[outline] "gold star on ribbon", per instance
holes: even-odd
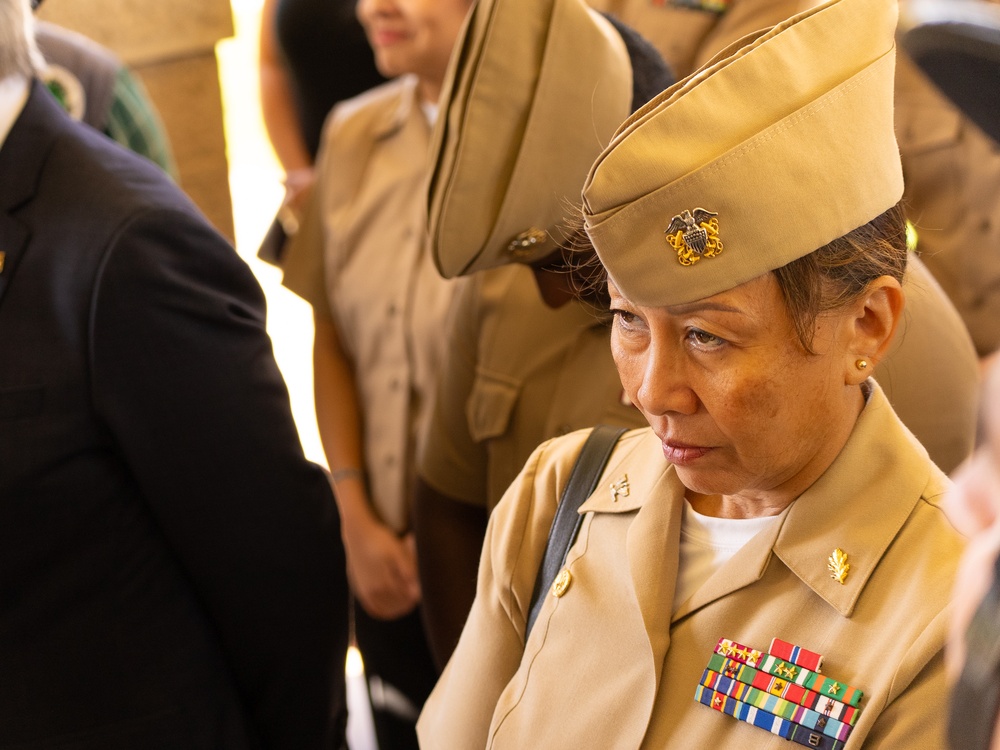
[[[842,687],[839,683],[835,682],[827,688],[829,693],[832,695],[837,695]]]

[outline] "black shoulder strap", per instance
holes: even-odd
[[[562,495],[550,530],[544,555],[537,575],[525,630],[525,642],[542,607],[545,595],[563,566],[568,552],[578,533],[582,517],[577,511],[587,498],[592,494],[618,440],[626,429],[605,425],[597,425],[588,437],[574,466]]]

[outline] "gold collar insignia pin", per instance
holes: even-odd
[[[718,215],[703,208],[696,208],[692,211],[685,210],[680,214],[673,217],[665,233],[668,244],[677,252],[679,263],[684,266],[692,266],[703,257],[714,257],[722,253],[723,244],[719,236],[719,226]]]
[[[828,569],[831,573],[831,577],[839,583],[844,585],[851,566],[848,562],[848,554],[839,548],[836,548],[828,559]]]

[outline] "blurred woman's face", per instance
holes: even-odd
[[[470,0],[357,0],[357,14],[374,52],[376,64],[380,72],[388,78],[408,73],[415,74],[436,96],[444,77],[450,55],[470,4]]]
[[[688,489],[700,494],[789,502],[814,482],[838,454],[864,402],[857,384],[863,379],[849,350],[853,327],[850,314],[826,314],[818,317],[812,355],[801,347],[775,277],[769,273],[733,289],[693,303],[666,307],[646,307],[632,304],[610,283],[609,288],[613,313],[612,350],[626,393],[641,411],[662,443],[665,458],[675,465],[679,478]]]

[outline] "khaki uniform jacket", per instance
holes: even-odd
[[[414,477],[416,432],[425,415],[445,344],[441,332],[454,285],[440,277],[427,250],[423,193],[427,173],[430,126],[417,101],[415,79],[406,75],[336,106],[327,122],[317,162],[317,179],[313,200],[288,252],[283,284],[310,302],[317,314],[333,320],[353,366],[362,414],[365,462],[372,500],[383,521],[399,533],[409,527],[408,492]]]
[[[823,672],[864,692],[863,708],[847,748],[942,748],[947,694],[942,658],[948,616],[946,607],[962,542],[937,505],[948,482],[896,417],[876,384],[844,449],[822,477],[791,506],[783,519],[756,535],[671,615],[684,490],[651,430],[628,432],[614,451],[598,490],[582,505],[583,525],[565,563],[573,578],[563,597],[548,595],[525,647],[525,620],[536,575],[559,495],[587,433],[575,433],[540,446],[492,516],[480,567],[477,597],[456,651],[424,709],[417,728],[425,750],[486,748],[775,748],[789,748],[787,741],[694,702],[695,690],[719,637],[766,651],[774,636],[824,655]],[[836,547],[847,553],[851,568],[843,585],[830,578],[826,561]],[[631,493],[614,501],[607,484],[628,475]]]
[[[1000,349],[1000,148],[952,105],[903,53],[897,57],[896,90],[896,132],[903,161],[906,211],[919,233],[918,251],[957,308],[970,332],[980,357]],[[647,37],[656,46],[679,79],[706,63],[727,46],[749,34],[774,25],[803,10],[818,4],[817,0],[592,0],[593,7],[612,13]]]
[[[434,488],[452,498],[493,510],[532,452],[544,440],[599,423],[636,427],[647,425],[641,413],[626,400],[610,349],[608,325],[594,308],[574,301],[554,310],[543,303],[531,269],[522,265],[510,265],[465,278],[455,299],[445,332],[450,345],[418,456],[418,473]]]

